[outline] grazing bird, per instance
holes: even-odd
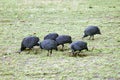
[[[48,34],[44,37],[44,41],[46,39],[50,39],[55,40],[58,36],[58,34],[56,33],[50,33]]]
[[[88,51],[87,43],[82,41],[74,41],[76,42],[72,42],[70,45],[70,47],[72,51],[73,56],[76,56],[75,51],[79,51],[80,52],[85,49]]]
[[[28,48],[29,49],[31,49],[35,46],[39,46],[38,41],[39,43],[39,38],[35,36],[28,36],[30,37],[25,37],[22,41],[21,43],[21,47],[19,51],[17,52],[20,53],[24,50]]]
[[[93,41],[94,39],[94,35],[99,34],[101,34],[100,29],[96,26],[89,26],[85,29],[84,34],[82,38],[89,36],[90,36],[89,39],[91,39],[91,37]]]
[[[71,36],[67,35],[61,35],[57,37],[56,40],[56,41],[58,45],[62,45],[62,51],[64,47],[64,44],[68,43],[72,43],[72,41]]]
[[[47,39],[41,42],[40,43],[40,48],[43,49],[48,50],[48,52],[47,56],[50,56],[52,54],[52,50],[55,49],[57,51],[58,50],[57,47],[57,42],[55,40]]]

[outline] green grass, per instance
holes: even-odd
[[[9,0],[1,0],[0,3],[0,80],[120,80],[120,25],[120,1],[118,0],[62,0]],[[85,28],[90,25],[98,25],[101,30],[102,35],[96,35],[94,40],[88,40],[88,38],[83,39],[88,43],[89,51],[82,51],[83,56],[79,57],[70,57],[69,55],[70,53],[69,44],[65,45],[65,52],[59,51],[54,51],[51,57],[46,56],[48,51],[38,49],[38,54],[34,54],[34,50],[28,55],[26,50],[20,54],[14,53],[19,50],[22,39],[27,36],[36,33],[35,35],[39,37],[41,41],[45,35],[51,32],[56,32],[60,34],[67,34],[72,36],[73,41],[81,40],[82,35]]]

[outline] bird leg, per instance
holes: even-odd
[[[75,54],[76,53],[72,52],[72,56],[75,56]]]
[[[64,45],[63,43],[62,46],[62,50],[63,52]]]
[[[94,34],[92,37],[92,40],[94,40]]]
[[[47,55],[48,57],[49,55],[49,49]]]
[[[50,57],[52,54],[52,50],[50,50]]]
[[[72,55],[73,57],[77,55],[76,54],[74,50],[72,50]]]
[[[77,56],[81,55],[78,53],[81,53],[81,51],[80,49],[79,52],[78,51]]]

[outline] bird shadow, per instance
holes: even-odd
[[[87,54],[78,54],[72,55],[74,54],[69,54],[69,57],[86,57],[90,55]]]
[[[69,52],[69,56],[72,57],[81,57],[82,59],[82,57],[95,56],[99,56],[99,54],[92,53],[92,51],[88,51],[90,52],[75,52],[75,55],[72,54],[72,52]]]

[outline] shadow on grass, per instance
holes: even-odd
[[[41,49],[42,52],[42,49],[37,48],[34,48],[30,49],[25,49],[25,50],[21,52],[17,51],[14,53],[23,54],[21,53],[30,54],[38,54]]]
[[[68,51],[70,49],[64,49],[66,48],[62,49],[57,50],[63,52],[65,51]]]
[[[89,54],[78,54],[78,57],[84,57],[91,56]]]
[[[75,52],[75,55],[72,54],[72,52],[67,53],[69,54],[69,57],[82,57],[95,56],[99,56],[99,54],[94,53],[91,51],[87,52]]]

